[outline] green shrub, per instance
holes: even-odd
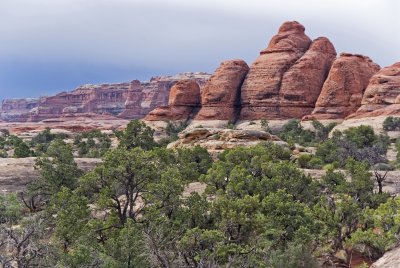
[[[294,142],[292,143],[297,143],[302,145],[306,145],[311,143],[315,141],[315,135],[312,131],[303,129],[303,128],[300,124],[300,120],[294,119],[286,123],[278,135],[281,139],[289,143]]]
[[[345,138],[350,141],[357,145],[358,148],[371,147],[377,139],[377,137],[374,132],[373,128],[370,126],[365,125],[361,125],[357,127],[352,127],[344,131]]]
[[[298,157],[297,162],[299,166],[299,167],[304,168],[308,168],[310,160],[312,159],[312,155],[310,154],[302,154]]]
[[[383,129],[386,131],[399,131],[400,129],[400,118],[398,117],[397,117],[390,116],[386,118],[383,123]]]
[[[312,158],[308,163],[310,169],[322,169],[323,165],[323,161],[319,158],[316,157],[312,157]]]
[[[316,157],[311,154],[302,154],[298,157],[297,162],[300,168],[317,169],[321,169],[323,166],[323,162],[320,158]]]

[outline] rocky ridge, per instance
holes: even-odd
[[[52,119],[69,119],[73,120],[78,117],[97,118],[100,116],[109,116],[109,119],[122,118],[126,119],[143,118],[152,110],[158,106],[167,104],[169,91],[176,82],[187,79],[192,79],[202,87],[211,75],[199,72],[198,73],[184,73],[173,76],[165,76],[153,77],[149,82],[142,82],[135,80],[129,83],[124,83],[93,85],[87,85],[81,86],[72,91],[60,93],[54,96],[44,97],[37,99],[9,99],[3,100],[1,110],[1,119],[5,121],[20,122],[25,122],[29,121],[36,122]]]
[[[272,120],[285,120],[293,118],[307,120],[340,120],[385,115],[398,115],[400,111],[400,62],[382,69],[368,57],[359,54],[341,53],[338,58],[333,44],[324,36],[312,40],[306,35],[304,26],[295,21],[284,22],[276,34],[250,67],[243,60],[231,60],[222,62],[212,76],[205,73],[186,73],[176,76],[156,77],[147,82],[133,81],[129,83],[94,85],[84,86],[70,92],[66,92],[37,100],[3,100],[1,119],[5,121],[44,121],[56,118],[94,117],[131,119],[144,118],[149,121],[191,120],[198,121],[242,121],[267,119]],[[177,84],[174,92],[170,89]],[[184,100],[191,100],[188,104]]]
[[[188,119],[208,121],[228,120],[232,122],[264,119],[273,120],[299,119],[308,120],[316,119],[321,120],[342,120],[352,115],[360,108],[363,97],[371,77],[380,70],[380,66],[372,61],[369,57],[357,54],[342,53],[336,58],[336,51],[332,43],[325,37],[319,37],[312,41],[305,33],[305,27],[296,21],[282,23],[277,34],[273,36],[266,49],[262,50],[259,56],[249,68],[242,60],[234,60],[222,62],[209,81],[205,84],[198,113],[189,117]],[[152,114],[145,120],[176,120],[164,114],[158,118]],[[394,81],[387,85],[398,85]]]

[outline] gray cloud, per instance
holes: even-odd
[[[42,94],[58,91],[57,80],[62,87],[72,87],[83,83],[150,78],[150,74],[171,74],[182,71],[213,71],[223,59],[242,58],[251,63],[284,20],[297,20],[305,25],[307,33],[312,39],[322,35],[331,39],[339,53],[343,51],[365,54],[384,67],[400,60],[400,36],[397,32],[400,27],[399,10],[399,1],[393,0],[327,0],[323,1],[309,0],[298,1],[292,0],[267,1],[255,0],[240,1],[236,0],[203,0],[195,1],[173,0],[169,1],[153,0],[2,0],[0,4],[0,73],[0,97]],[[36,82],[31,85],[26,81],[21,80],[33,78]],[[49,84],[47,75],[58,78]],[[84,72],[91,73],[85,79]],[[44,66],[51,66],[50,70]]]

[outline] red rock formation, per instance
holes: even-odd
[[[336,57],[336,52],[334,47],[328,39],[324,37],[321,37],[314,40],[307,51],[283,76],[282,83],[279,94],[279,113],[282,118],[301,118],[305,115],[309,114],[313,111],[316,102],[320,94],[324,82],[327,77],[332,64]]]
[[[119,116],[119,117],[128,119],[143,118],[151,111],[157,107],[167,105],[170,91],[172,87],[176,82],[187,79],[192,79],[197,82],[201,89],[208,80],[210,76],[209,74],[200,72],[198,73],[184,73],[173,76],[166,76],[154,77],[149,82],[141,83],[133,81],[130,88],[124,110]]]
[[[31,116],[30,120],[35,121],[39,121],[53,118],[62,117],[81,116],[87,114],[103,114],[118,115],[124,108],[124,104],[126,100],[129,84],[127,83],[120,83],[118,84],[86,85],[80,87],[70,92],[65,92],[49,97],[43,98],[36,110]]]
[[[280,28],[278,34],[274,36],[265,50],[261,51],[260,55],[252,65],[249,72],[246,77],[242,87],[241,98],[242,109],[241,110],[240,119],[258,119],[267,118],[272,119],[281,117],[279,113],[279,94],[283,75],[307,50],[311,43],[309,37],[304,34],[305,29],[304,26],[297,22],[285,22]]]
[[[304,117],[305,120],[312,119],[339,119],[344,118],[350,114],[355,112],[360,106],[362,97],[365,90],[372,75],[379,71],[380,67],[369,58],[365,56],[354,54],[342,53],[339,58],[335,60],[332,66],[327,79],[324,84],[320,95],[318,99],[314,110],[311,115]]]
[[[400,61],[388,67],[383,68],[372,77],[362,99],[361,106],[356,113],[349,116],[349,118],[354,118],[369,117],[383,115],[400,115]]]
[[[210,75],[206,73],[183,73],[175,76],[163,76],[152,78],[151,81],[142,83],[137,80],[128,83],[93,85],[88,85],[82,86],[70,92],[64,92],[53,96],[37,99],[5,100],[2,105],[1,112],[1,118],[6,121],[18,121],[20,122],[49,120],[63,118],[89,117],[102,119],[106,116],[111,119],[118,117],[129,119],[145,117],[150,111],[157,107],[168,103],[168,97],[170,89],[176,82],[184,79],[193,78],[199,85],[204,86],[209,79]]]
[[[221,64],[214,73],[210,80],[205,86],[202,93],[201,109],[194,119],[196,120],[235,120],[238,114],[240,102],[240,90],[244,79],[249,69],[248,65],[242,60],[229,60],[221,63]]]
[[[24,122],[28,120],[31,114],[35,108],[37,108],[41,99],[37,98],[32,98],[30,99],[7,99],[2,101],[2,105],[0,110],[1,114],[0,119],[7,121]]]
[[[150,121],[156,121],[179,120],[185,120],[193,116],[195,112],[197,112],[200,105],[200,88],[195,80],[188,79],[179,81],[172,87],[169,96],[169,101],[167,106],[161,106],[150,112],[145,118],[145,120]]]

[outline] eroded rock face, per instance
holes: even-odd
[[[380,67],[369,58],[365,56],[354,54],[342,53],[333,63],[327,79],[324,84],[320,95],[316,103],[315,108],[311,115],[304,118],[305,119],[342,119],[354,112],[360,107],[361,103],[362,97],[372,75],[379,71]]]
[[[240,92],[243,81],[249,69],[248,65],[242,60],[231,60],[222,62],[218,69],[214,73],[207,84],[205,86],[202,93],[201,109],[194,119],[196,120],[230,120],[234,121],[237,117],[240,110]]]
[[[226,149],[241,146],[252,146],[264,141],[269,141],[277,143],[284,144],[277,136],[272,135],[267,132],[254,130],[238,130],[226,129],[204,128],[194,128],[183,131],[179,135],[179,139],[175,142],[168,145],[168,148],[182,148],[196,146],[200,146],[212,153],[219,153]]]
[[[24,122],[28,120],[33,110],[38,107],[41,100],[40,98],[29,98],[25,99],[7,99],[2,101],[2,105],[0,111],[1,112],[0,116],[0,120],[9,121],[20,122]]]
[[[197,73],[184,73],[173,76],[162,76],[154,77],[148,82],[132,81],[128,94],[124,111],[118,117],[129,119],[138,119],[143,118],[151,111],[158,107],[167,105],[170,91],[173,85],[182,80],[193,79],[202,89],[212,75],[198,71]]]
[[[371,117],[383,115],[400,115],[400,61],[388,67],[383,68],[372,77],[362,99],[361,107],[357,111],[355,114],[348,116],[352,118]]]
[[[197,112],[200,106],[200,88],[196,81],[191,79],[178,81],[173,87],[172,86],[169,96],[168,106],[161,106],[150,112],[145,118],[145,120],[150,121],[184,120],[191,118]]]
[[[190,78],[194,79],[200,86],[204,86],[209,79],[210,75],[206,73],[183,73],[173,76],[161,76],[152,78],[149,82],[142,82],[135,80],[129,83],[125,83],[94,85],[85,85],[69,92],[63,92],[53,96],[35,99],[4,100],[1,109],[1,119],[5,121],[24,122],[30,121],[57,120],[65,118],[69,118],[73,119],[79,117],[95,118],[97,117],[103,119],[107,116],[114,120],[118,117],[126,119],[138,119],[143,118],[152,110],[157,107],[168,103],[168,98],[171,87],[178,81]]]
[[[292,65],[306,52],[312,42],[309,37],[304,34],[305,29],[304,26],[297,22],[285,22],[280,28],[278,34],[273,37],[266,49],[260,52],[260,55],[252,65],[246,77],[242,87],[241,98],[241,110],[240,119],[260,119],[267,118],[269,119],[280,118],[279,107],[279,95],[283,77],[285,72],[289,70]]]
[[[117,116],[124,108],[124,104],[127,97],[127,92],[129,87],[129,83],[120,83],[116,84],[84,85],[70,92],[63,92],[54,96],[43,98],[36,109],[32,111],[29,121],[40,121],[60,117],[71,117],[95,114],[104,114]]]
[[[305,115],[309,114],[313,111],[316,102],[321,92],[322,87],[327,77],[332,64],[336,57],[336,52],[334,47],[330,41],[325,37],[321,37],[314,40],[305,54],[293,65],[289,69],[283,76],[281,88],[279,94],[279,113],[282,118],[301,118]]]

